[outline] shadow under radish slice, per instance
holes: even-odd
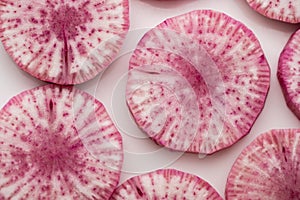
[[[116,56],[121,46],[129,28],[129,9],[128,0],[99,0],[95,1],[81,0],[74,1],[54,0],[50,1],[42,0],[21,0],[17,1],[11,0],[0,0],[0,36],[3,44],[6,50],[19,67],[33,76],[41,80],[65,85],[78,84],[89,80],[93,78],[110,64]]]
[[[156,171],[141,175],[133,177],[126,181],[117,188],[112,195],[111,200],[128,200],[126,199],[135,200],[141,200],[145,199],[149,200],[162,199],[179,199],[208,200],[222,200],[221,196],[217,192],[210,184],[195,175],[187,173],[173,169],[162,169]]]
[[[243,24],[222,13],[210,10],[197,10],[175,17],[166,20],[145,34],[138,44],[130,60],[128,79],[126,91],[126,99],[130,110],[138,126],[156,142],[161,145],[174,150],[210,154],[230,146],[248,133],[263,107],[269,87],[270,77],[269,67],[259,43],[253,33]]]
[[[292,200],[300,199],[300,129],[287,129],[285,130],[272,130],[259,136],[248,146],[244,149],[235,162],[228,176],[226,188],[226,199],[231,200],[231,199],[252,200],[258,199],[271,200]]]
[[[249,5],[256,11],[261,14],[269,18],[289,23],[300,23],[300,0],[262,0],[246,0]]]
[[[0,199],[108,199],[117,185],[119,180],[121,167],[123,162],[123,152],[121,136],[101,103],[88,94],[73,87],[47,85],[26,91],[12,98],[0,112]]]
[[[277,76],[283,92],[286,101],[288,106],[298,118],[300,121],[300,29],[294,33],[289,40],[282,52],[280,56],[278,67]]]

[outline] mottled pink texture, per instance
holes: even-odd
[[[269,18],[285,22],[292,23],[300,23],[300,0],[247,0],[248,4],[256,11],[261,14]]]
[[[277,74],[287,105],[298,118],[300,121],[300,30],[297,30],[291,37],[282,52],[280,56]]]
[[[11,0],[0,0],[0,37],[6,50],[19,67],[33,76],[41,80],[65,85],[82,83],[93,78],[110,64],[116,56],[121,46],[129,28],[129,9],[128,0],[99,0],[95,1],[85,0],[70,1],[64,0],[21,0],[17,1]]]
[[[194,200],[222,200],[221,196],[217,192],[210,184],[195,175],[183,172],[173,169],[163,169],[159,170],[145,174],[133,177],[126,181],[117,188],[111,198],[111,200],[140,200],[144,199],[151,200],[174,199],[183,200],[187,199]]]
[[[126,93],[127,102],[130,110],[139,127],[144,131],[157,143],[168,148],[181,151],[210,154],[230,146],[236,142],[248,133],[263,107],[269,87],[270,77],[270,70],[260,45],[254,34],[245,25],[222,13],[210,10],[198,10],[168,19],[146,33],[139,43],[130,60],[129,72]]]
[[[244,149],[235,162],[229,174],[226,187],[226,199],[231,200],[238,200],[236,199],[247,200],[261,199],[268,200],[293,200],[300,199],[300,129],[287,129],[285,130],[274,130],[264,133],[259,136],[248,146]]]
[[[122,140],[120,135],[102,104],[90,95],[73,87],[68,87],[52,85],[47,85],[23,92],[10,100],[0,112],[0,199],[98,199],[107,200],[118,183],[123,159]]]

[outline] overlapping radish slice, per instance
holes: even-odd
[[[190,174],[186,173],[173,169],[163,169],[152,172],[134,177],[126,181],[118,187],[112,195],[111,200],[140,200],[145,199],[149,200],[164,199],[174,199],[213,200],[220,200],[222,199],[215,189],[208,183],[195,175]]]
[[[300,23],[300,0],[251,0],[247,0],[247,2],[254,10],[263,15],[269,18],[285,22],[292,23]]]
[[[119,50],[122,44],[129,27],[128,0],[99,0],[95,1],[85,0],[70,1],[64,0],[20,0],[16,1],[12,0],[0,0],[0,36],[5,49],[20,68],[39,79],[60,84],[76,84],[84,82],[94,77],[112,62]]]
[[[47,85],[26,91],[16,96],[9,101],[0,112],[0,199],[108,199],[119,181],[121,165],[123,161],[122,142],[121,137],[107,113],[103,105],[88,94],[71,87],[67,87],[51,85]]]
[[[277,74],[278,78],[286,100],[288,106],[295,114],[300,121],[300,29],[295,32],[289,40],[285,47],[280,56]]]
[[[243,200],[254,200],[258,199],[271,200],[293,200],[300,199],[300,129],[288,129],[284,130],[272,130],[257,137],[249,146],[244,149],[235,162],[229,174],[226,187],[226,199]]]
[[[132,56],[130,62],[126,94],[127,103],[132,114],[139,127],[160,145],[176,150],[209,154],[230,146],[248,133],[262,109],[269,88],[270,74],[269,67],[259,43],[253,33],[243,24],[222,13],[209,10],[198,10],[168,19],[150,31],[142,38]]]

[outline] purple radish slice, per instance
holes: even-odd
[[[254,34],[243,24],[220,12],[209,10],[197,10],[175,17],[166,20],[151,30],[142,38],[132,56],[130,62],[126,93],[126,97],[129,108],[138,126],[152,138],[157,143],[170,149],[198,153],[210,154],[230,146],[248,133],[263,107],[268,92],[270,79],[270,70],[260,45]]]
[[[286,101],[288,106],[295,114],[300,121],[300,44],[300,29],[294,33],[289,40],[285,47],[280,56],[278,67],[277,76],[283,92]]]
[[[300,23],[300,0],[262,0],[247,0],[247,3],[257,12],[269,18],[285,22],[292,23]]]
[[[119,182],[120,172],[123,161],[122,139],[102,104],[90,95],[73,87],[51,85],[47,85],[26,91],[12,98],[0,112],[0,199],[108,199]]]
[[[285,129],[283,130],[272,130],[259,136],[248,146],[244,149],[235,162],[229,174],[226,187],[226,199],[257,200],[255,199],[274,200],[292,200],[300,199],[300,129]]]
[[[73,1],[57,0],[47,1],[49,0],[0,0],[0,36],[3,44],[6,50],[19,67],[33,76],[41,80],[65,85],[82,83],[93,78],[110,64],[116,56],[121,46],[129,28],[129,13],[128,0],[100,0],[96,1],[82,0]]]
[[[174,199],[213,200],[222,200],[222,199],[215,189],[208,183],[202,179],[194,175],[173,169],[163,169],[137,176],[133,177],[122,184],[115,190],[110,200],[140,200],[145,199],[149,200],[164,199]]]

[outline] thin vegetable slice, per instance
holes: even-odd
[[[183,172],[173,169],[163,169],[152,172],[134,177],[126,181],[118,187],[112,195],[111,200],[140,200],[145,199],[149,200],[162,199],[179,199],[208,200],[220,200],[222,199],[215,189],[208,183],[200,178],[194,175]]]
[[[105,110],[104,106],[90,95],[73,87],[67,87],[52,85],[47,85],[26,91],[12,98],[0,112],[0,199],[108,199],[117,185],[119,180],[121,167],[123,160],[122,142],[121,137]]]
[[[300,23],[300,0],[251,0],[247,0],[247,2],[254,10],[263,15],[269,18],[285,22],[292,23]]]
[[[286,102],[288,106],[300,120],[300,30],[297,30],[291,37],[285,47],[280,56],[277,74],[281,87],[283,91]]]
[[[243,24],[220,12],[209,10],[197,10],[175,17],[166,20],[147,33],[140,41],[130,60],[126,97],[129,108],[138,126],[152,138],[157,143],[168,148],[181,151],[210,154],[230,146],[236,142],[250,131],[251,127],[262,110],[269,87],[270,73],[269,67],[259,43],[253,33]]]
[[[289,200],[300,199],[300,129],[287,129],[283,130],[272,130],[259,136],[248,146],[244,149],[235,162],[229,174],[226,187],[226,199],[243,200],[254,200],[258,199],[271,200]]]
[[[108,66],[113,60],[117,54],[121,46],[129,28],[128,0],[99,0],[95,1],[81,0],[74,1],[56,0],[49,1],[47,0],[20,0],[16,1],[12,0],[0,0],[0,36],[3,44],[6,50],[19,67],[33,76],[41,80],[65,85],[81,83],[91,79]]]

